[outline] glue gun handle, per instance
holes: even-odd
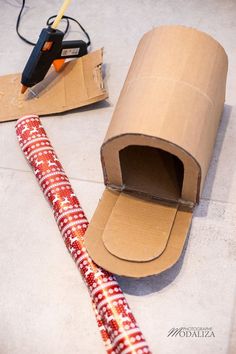
[[[62,42],[64,33],[58,30],[54,30],[49,27],[43,29],[35,46],[29,58],[23,71],[21,81],[22,85],[27,87],[31,87],[43,80],[49,69],[53,61],[60,56],[61,52]],[[48,47],[44,46],[48,43]]]

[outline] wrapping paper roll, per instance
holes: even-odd
[[[16,131],[21,148],[33,170],[40,186],[45,196],[52,207],[55,218],[67,248],[79,269],[82,276],[88,288],[90,294],[98,325],[107,353],[112,354],[126,354],[133,353],[142,354],[151,353],[125,298],[123,293],[113,275],[99,267],[91,260],[84,246],[84,237],[88,224],[86,217],[66,175],[42,126],[39,117],[35,115],[21,117],[17,122],[16,127]]]

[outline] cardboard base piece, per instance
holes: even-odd
[[[157,274],[173,266],[180,257],[192,219],[192,211],[185,209],[176,203],[172,205],[143,199],[139,199],[130,195],[106,189],[105,190],[86,233],[85,244],[92,259],[100,266],[112,272],[123,276],[140,277]],[[119,222],[116,229],[116,221]]]

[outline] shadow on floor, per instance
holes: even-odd
[[[120,286],[124,293],[132,295],[141,296],[146,295],[160,291],[171,284],[176,278],[180,272],[183,264],[188,243],[190,231],[189,230],[182,253],[178,261],[169,269],[157,275],[150,276],[142,278],[137,278],[125,277],[116,275],[116,278]]]

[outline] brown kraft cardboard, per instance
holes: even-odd
[[[191,223],[193,208],[199,201],[210,161],[221,114],[224,106],[227,69],[227,56],[221,45],[210,36],[195,29],[182,26],[161,26],[145,34],[139,44],[118,101],[101,150],[101,158],[106,189],[88,228],[85,241],[89,254],[97,264],[114,273],[127,276],[140,277],[159,273],[172,266],[180,257]]]

